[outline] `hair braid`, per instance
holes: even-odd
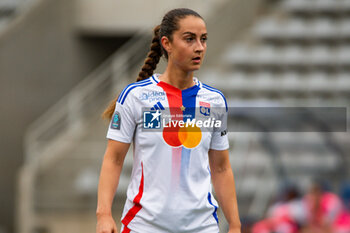
[[[140,71],[138,76],[137,81],[140,81],[148,78],[153,75],[153,73],[156,68],[162,54],[161,46],[160,41],[160,25],[159,25],[154,28],[154,37],[153,37],[150,49],[144,62],[144,64]]]

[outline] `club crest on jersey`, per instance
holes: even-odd
[[[199,107],[200,107],[199,109],[201,114],[205,116],[209,116],[210,114],[210,103],[199,101]]]
[[[154,111],[154,110],[152,111],[144,111],[143,114],[143,128],[146,129],[157,129],[161,128],[161,114],[159,110]]]
[[[118,129],[119,131],[120,127],[121,121],[120,113],[116,111],[113,116],[112,121],[110,127],[110,128],[114,129]]]

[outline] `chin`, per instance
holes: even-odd
[[[186,72],[193,72],[199,70],[201,66],[200,64],[196,64],[198,65],[193,65],[181,68],[183,69],[181,70],[184,70]]]
[[[195,71],[200,69],[201,65],[200,64],[198,65],[193,66],[195,67],[189,68],[193,71]]]
[[[199,68],[191,68],[193,69],[189,69],[188,72],[193,72],[199,70]]]

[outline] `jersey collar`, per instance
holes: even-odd
[[[160,82],[159,78],[160,74],[157,73],[152,75],[151,80],[156,83],[156,84]],[[201,82],[197,79],[199,78],[193,77],[193,79],[195,83],[195,85],[201,88]]]

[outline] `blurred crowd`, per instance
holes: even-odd
[[[274,203],[269,207],[266,218],[253,224],[252,229],[252,233],[330,233],[350,233],[350,183],[343,184],[339,195],[331,191],[324,185],[320,182],[314,182],[303,196],[295,185],[287,185],[281,193],[279,200]]]

